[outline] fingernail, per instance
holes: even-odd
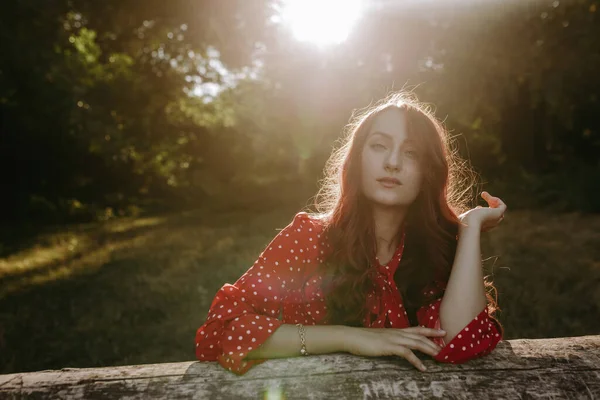
[[[423,370],[427,370],[427,369],[424,364],[421,364],[421,369]]]
[[[441,329],[439,329],[437,330],[441,333],[446,333],[446,331]]]

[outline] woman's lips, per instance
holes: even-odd
[[[381,178],[383,179],[378,179],[378,182],[383,186],[387,188],[392,188],[401,185],[401,183],[399,180],[391,178]]]

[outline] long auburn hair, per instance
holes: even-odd
[[[311,214],[324,223],[324,234],[331,250],[318,268],[324,278],[322,286],[327,302],[326,323],[361,327],[367,312],[366,297],[373,284],[371,277],[376,256],[376,241],[370,201],[361,192],[362,150],[375,117],[384,110],[395,108],[405,113],[408,133],[419,147],[423,178],[420,192],[409,208],[404,225],[405,239],[404,252],[394,277],[397,286],[401,293],[411,325],[417,325],[416,310],[444,295],[438,291],[422,293],[426,287],[436,281],[447,283],[455,256],[459,221],[457,216],[467,210],[476,176],[466,162],[459,157],[446,130],[428,106],[418,102],[413,94],[402,92],[393,94],[353,116],[339,148],[333,152],[325,167],[325,177],[315,199],[316,212]],[[492,282],[485,280],[486,294],[490,316],[498,309],[496,300],[489,291],[497,292]]]

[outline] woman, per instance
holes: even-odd
[[[226,283],[216,294],[205,322],[196,333],[196,356],[201,361],[218,361],[230,371],[241,374],[270,358],[342,352],[365,356],[400,355],[422,371],[427,370],[413,350],[430,355],[439,362],[460,363],[490,353],[502,338],[502,327],[492,315],[496,308],[494,300],[485,290],[493,285],[483,279],[480,257],[480,232],[494,228],[502,219],[507,206],[498,198],[482,192],[489,207],[477,207],[466,212],[457,195],[457,182],[461,180],[461,165],[449,147],[447,132],[429,110],[403,94],[395,94],[355,118],[344,143],[328,161],[328,174],[321,191],[320,213],[300,212],[270,243],[249,270],[232,285]]]

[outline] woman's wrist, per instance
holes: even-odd
[[[344,325],[305,325],[305,344],[307,352],[311,355],[324,354],[339,352],[346,352],[348,347],[348,341],[352,335],[352,328]],[[298,345],[301,340],[296,338],[296,346],[298,353],[300,353]],[[298,337],[298,330],[297,326],[293,326],[296,330],[296,336]]]
[[[464,232],[474,231],[479,232],[481,231],[481,221],[478,220],[474,218],[470,218],[467,217],[463,218],[459,221],[459,234],[462,234]]]

